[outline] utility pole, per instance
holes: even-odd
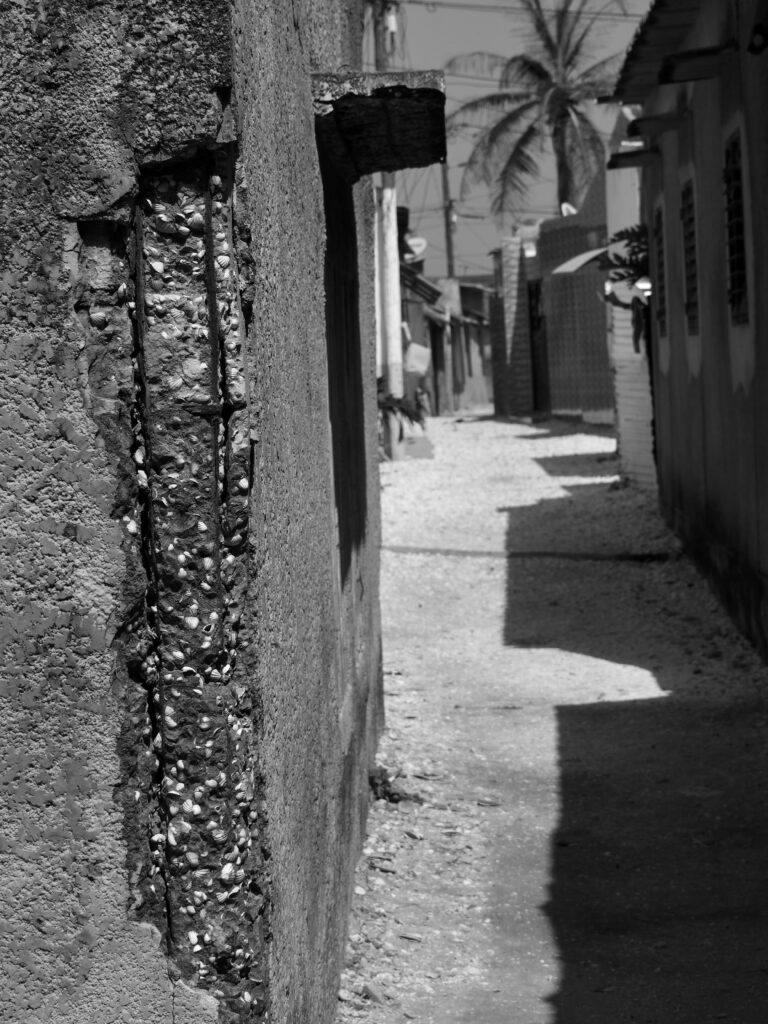
[[[442,165],[442,177],[446,251],[447,269],[447,275],[450,279],[455,277],[455,263],[453,234],[455,227],[455,219],[454,204],[450,194],[449,168],[446,160]]]
[[[397,399],[403,396],[402,316],[400,286],[400,263],[397,226],[397,202],[394,173],[383,173],[381,187],[378,191],[379,205],[380,274],[377,284],[380,289],[382,360],[387,392]],[[373,18],[375,64],[377,71],[388,71],[397,27],[397,3],[390,0],[370,0]]]

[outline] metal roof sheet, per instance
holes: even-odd
[[[663,61],[677,50],[692,27],[700,7],[700,0],[655,0],[646,17],[638,28],[623,65],[612,98],[626,104],[641,103],[650,91],[659,84],[659,75]]]

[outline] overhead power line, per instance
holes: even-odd
[[[475,2],[475,0],[402,0],[403,3],[427,8],[431,12],[441,9],[467,10],[485,12],[523,14],[530,14],[526,8],[513,4],[482,2]],[[629,20],[638,21],[640,17],[631,13],[611,12],[590,12],[589,17],[598,20],[623,21]],[[544,14],[556,14],[555,8],[544,8]]]

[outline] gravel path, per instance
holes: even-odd
[[[554,421],[532,426],[467,417],[429,421],[435,458],[382,465],[384,538],[382,599],[388,727],[379,752],[383,786],[416,799],[374,801],[357,886],[337,1021],[503,1024],[701,1024],[708,1021],[761,1024],[768,1020],[768,735],[766,669],[728,620],[659,518],[653,499],[619,484],[614,440],[607,431]]]

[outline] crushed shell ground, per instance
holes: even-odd
[[[762,1024],[768,1019],[768,733],[766,669],[732,625],[659,516],[655,496],[622,484],[612,432],[556,420],[526,426],[471,414],[430,421],[426,432],[435,456],[382,464],[383,602],[387,727],[379,751],[381,792],[410,799],[372,801],[366,846],[358,870],[337,1024],[416,1021],[420,1024],[703,1024],[710,1021]]]

